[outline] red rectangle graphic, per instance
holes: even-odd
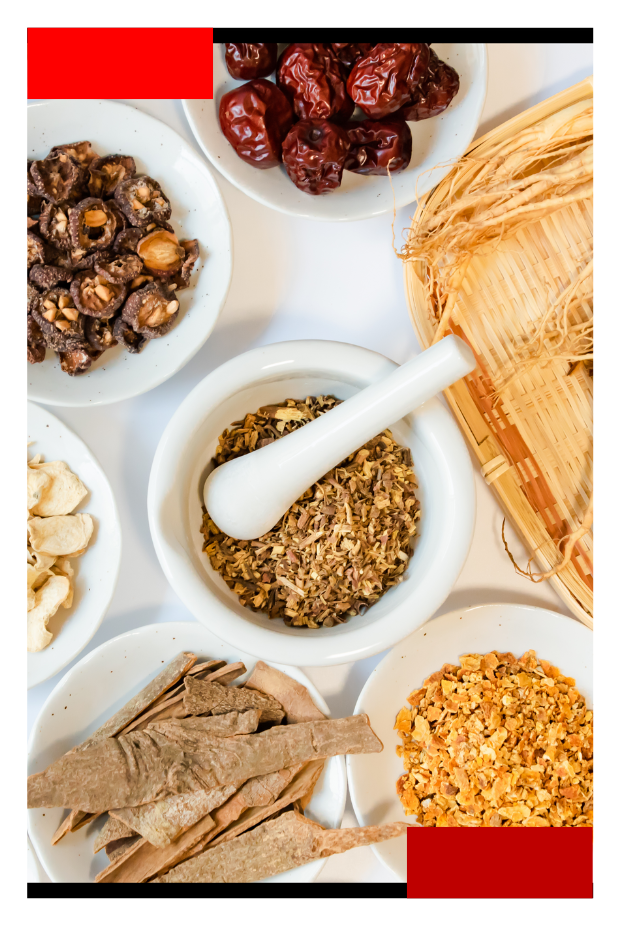
[[[159,99],[180,98],[213,99],[213,30],[209,28],[28,28],[28,97],[52,99],[126,99],[130,98]],[[51,67],[49,62],[60,60],[70,63],[68,67]]]
[[[412,898],[592,898],[593,832],[591,828],[450,828],[412,828],[408,830],[407,897]]]

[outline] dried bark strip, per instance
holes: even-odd
[[[170,795],[244,781],[256,775],[266,774],[298,763],[340,754],[381,751],[383,745],[371,729],[366,714],[353,717],[274,727],[262,733],[234,737],[233,742],[193,731],[191,737],[185,733],[174,744],[156,730],[165,723],[153,724],[148,730],[136,731],[126,735],[97,741],[87,750],[66,754],[42,772],[28,777],[28,807],[74,807],[107,810],[149,803]]]
[[[384,841],[406,833],[406,823],[394,823],[382,826],[346,829],[328,830],[296,813],[290,811],[216,848],[210,849],[183,863],[154,881],[160,883],[246,883],[260,880],[292,869],[311,861],[344,852],[349,849]]]
[[[215,715],[224,714],[232,710],[244,710],[256,707],[260,712],[260,721],[280,723],[284,717],[284,710],[281,704],[274,698],[257,691],[243,687],[228,688],[216,682],[203,682],[187,677],[185,681],[186,690],[183,697],[184,710],[189,714],[211,714]]]
[[[95,839],[94,846],[94,853],[96,854],[110,843],[118,840],[137,835],[135,830],[120,821],[108,817],[99,833]]]
[[[251,688],[272,696],[282,705],[286,715],[286,722],[290,724],[306,722],[314,720],[325,719],[325,715],[316,706],[307,688],[300,683],[283,672],[269,666],[261,661],[257,661],[252,674],[245,684],[245,688]]]

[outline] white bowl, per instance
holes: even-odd
[[[460,656],[469,652],[512,651],[517,657],[534,648],[539,658],[548,660],[564,674],[575,678],[577,687],[591,707],[593,698],[592,632],[577,620],[546,609],[514,604],[491,604],[453,611],[430,621],[411,635],[390,652],[371,674],[357,701],[354,714],[368,713],[373,729],[385,745],[381,754],[347,757],[347,776],[354,811],[361,826],[389,823],[395,820],[407,820],[413,826],[417,824],[415,816],[406,817],[396,791],[396,782],[403,772],[403,765],[395,750],[400,741],[394,729],[395,719],[410,693],[446,662],[457,664]],[[407,846],[405,837],[399,837],[384,843],[372,845],[379,860],[403,881],[407,881]]]
[[[55,635],[49,645],[39,652],[27,654],[27,687],[31,688],[45,681],[60,671],[84,649],[99,627],[114,593],[121,563],[121,532],[119,515],[111,487],[101,467],[87,446],[63,423],[49,412],[32,403],[28,403],[28,440],[33,443],[28,450],[29,458],[41,452],[45,461],[62,460],[78,475],[88,490],[88,495],[78,507],[77,511],[92,514],[95,524],[93,538],[83,556],[73,560],[75,589],[73,603],[70,609],[60,608],[47,627]]]
[[[172,224],[180,239],[198,238],[201,252],[189,288],[179,293],[180,307],[178,322],[165,337],[152,340],[139,355],[131,354],[119,346],[106,351],[87,372],[74,377],[62,372],[57,355],[49,349],[44,362],[28,366],[28,398],[48,405],[83,406],[106,404],[130,398],[152,389],[179,371],[198,351],[211,333],[226,298],[232,274],[232,234],[226,206],[212,172],[203,158],[167,125],[130,106],[107,100],[52,100],[28,106],[28,159],[44,158],[53,145],[88,139],[101,155],[120,153],[134,156],[138,170],[160,181],[172,205]]]
[[[475,512],[475,491],[469,454],[455,422],[439,400],[433,399],[391,427],[398,442],[411,448],[419,489],[421,516],[415,551],[402,581],[364,614],[330,629],[289,628],[281,621],[242,607],[202,551],[202,489],[220,433],[234,421],[264,405],[288,399],[331,393],[343,400],[394,370],[395,363],[368,349],[337,342],[306,340],[267,345],[236,357],[210,374],[188,395],[168,424],[154,457],[148,489],[149,522],[156,552],[167,579],[186,606],[204,625],[227,641],[267,660],[305,666],[327,666],[358,660],[375,654],[396,643],[427,620],[444,601],[455,582],[467,556],[473,532]]]
[[[214,165],[232,184],[257,201],[284,213],[321,220],[336,221],[359,220],[385,213],[410,203],[433,188],[449,172],[449,162],[461,156],[475,135],[485,101],[487,89],[487,50],[483,43],[433,44],[438,56],[453,66],[460,74],[460,90],[448,109],[437,117],[409,124],[413,138],[413,154],[408,168],[392,177],[393,189],[389,177],[364,177],[345,170],[341,187],[329,194],[317,196],[304,193],[293,184],[282,166],[271,169],[256,169],[239,158],[220,130],[218,114],[222,95],[245,82],[233,80],[226,68],[223,43],[214,45],[214,100],[183,100],[184,109],[193,132],[205,153]]]
[[[244,661],[250,674],[255,664],[255,657],[226,645],[222,640],[193,622],[171,622],[140,627],[104,643],[74,666],[57,685],[45,703],[33,728],[28,747],[30,773],[40,771],[85,738],[117,711],[167,662],[183,651],[192,651],[200,658],[224,659],[229,662]],[[93,856],[93,840],[103,824],[101,819],[74,833],[70,833],[56,846],[51,846],[51,838],[63,819],[64,811],[36,809],[28,811],[28,831],[40,861],[53,882],[90,882],[109,863],[104,851]],[[344,757],[337,756],[328,759],[306,811],[309,817],[327,828],[336,828],[341,825],[346,798],[346,781]],[[326,861],[322,859],[265,880],[264,883],[311,882],[316,878]],[[329,708],[313,685],[299,669],[279,666],[286,673],[304,685],[321,711],[329,716]]]

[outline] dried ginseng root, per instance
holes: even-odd
[[[388,429],[355,452],[308,490],[288,511],[270,532],[256,540],[240,541],[222,534],[205,511],[203,522],[204,548],[214,569],[218,571],[244,607],[267,613],[270,618],[281,617],[288,626],[330,627],[366,612],[389,588],[401,581],[411,555],[419,509],[410,451],[396,443]],[[304,425],[340,403],[335,397],[328,396],[293,400],[263,408],[235,423],[221,435],[214,460],[215,466],[258,449]]]
[[[404,763],[406,773],[397,781],[397,791],[407,815],[414,815],[423,826],[517,826],[536,827],[593,826],[593,755],[592,714],[571,678],[560,674],[559,670],[530,650],[518,659],[513,654],[495,652],[460,656],[460,666],[447,664],[427,678],[422,687],[412,692],[397,717],[395,726],[404,744],[396,748]]]

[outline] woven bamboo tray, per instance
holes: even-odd
[[[585,200],[564,207],[544,219],[533,222],[502,242],[492,254],[474,256],[459,289],[449,329],[469,342],[479,362],[476,371],[444,392],[463,432],[480,463],[482,475],[493,490],[512,525],[543,572],[553,568],[563,558],[557,543],[580,525],[592,495],[592,379],[581,363],[571,374],[568,362],[558,360],[534,367],[495,394],[513,354],[516,335],[526,336],[549,304],[577,278],[579,268],[592,257],[592,200]],[[593,612],[592,531],[578,541],[568,566],[549,579],[565,603],[581,621],[592,628]],[[492,144],[510,139],[514,134],[568,106],[594,96],[591,77],[515,117],[471,144],[468,153],[480,158]],[[431,345],[437,326],[424,282],[426,267],[422,260],[404,262],[405,289],[411,318],[422,348]],[[423,211],[435,210],[448,190],[452,172],[423,199]],[[582,301],[579,311],[582,321],[592,316],[592,301]]]

